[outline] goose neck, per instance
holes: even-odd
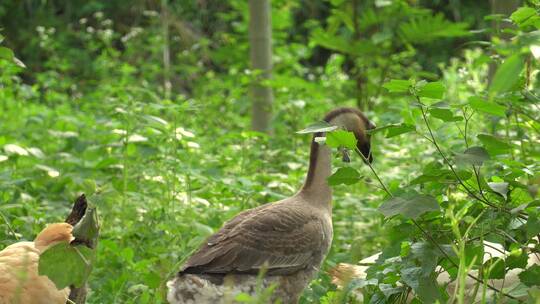
[[[324,137],[325,133],[316,133],[313,137],[311,144],[309,167],[306,179],[301,191],[304,194],[314,198],[314,199],[322,204],[328,205],[331,201],[332,191],[326,179],[331,175],[331,152],[330,148],[323,144],[316,143],[316,137]]]

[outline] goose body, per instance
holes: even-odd
[[[296,303],[304,289],[318,272],[332,242],[332,227],[331,208],[332,192],[326,180],[331,174],[331,151],[328,147],[315,142],[315,137],[323,137],[324,133],[316,133],[312,141],[308,174],[301,190],[292,197],[244,211],[229,221],[216,233],[207,239],[202,245],[187,261],[174,279],[168,282],[168,302],[173,303],[233,303],[236,296],[242,292],[253,296],[270,287],[274,288],[269,300],[279,300],[283,303]],[[324,119],[328,123],[346,128],[354,133],[357,139],[359,149],[366,158],[370,158],[369,138],[364,131],[374,127],[360,111],[349,108],[342,108],[329,112]],[[259,281],[257,276],[261,271],[265,274]]]

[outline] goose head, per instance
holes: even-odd
[[[375,124],[370,121],[362,112],[354,108],[338,108],[327,113],[323,120],[331,125],[343,128],[355,135],[357,142],[357,152],[362,155],[363,160],[371,163],[373,159],[371,152],[370,136],[366,131],[376,128]],[[348,161],[348,155],[346,150],[342,150],[344,161]]]

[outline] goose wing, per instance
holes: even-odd
[[[328,247],[331,240],[331,227],[320,217],[295,204],[275,203],[242,212],[223,226],[218,232],[210,237],[186,262],[180,273],[199,273],[214,274],[237,273],[258,273],[261,268],[266,268],[268,274],[290,274],[319,262]]]

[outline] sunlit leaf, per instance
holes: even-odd
[[[354,133],[343,130],[337,130],[327,134],[326,140],[326,144],[331,147],[333,148],[344,147],[353,150],[355,149],[357,144],[357,140],[354,134]]]
[[[516,24],[521,27],[524,27],[535,24],[540,18],[537,11],[534,8],[530,7],[521,7],[511,14],[510,19]]]
[[[394,93],[400,93],[409,92],[409,89],[412,84],[409,80],[399,80],[393,79],[383,85],[383,87],[387,89],[389,92]]]
[[[423,97],[434,99],[442,99],[444,95],[445,89],[444,85],[440,82],[429,82],[424,85],[415,87],[418,93],[418,96]]]

